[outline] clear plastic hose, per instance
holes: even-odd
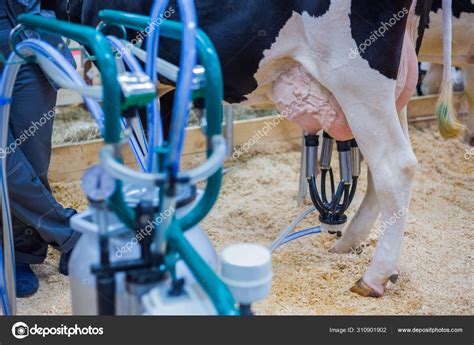
[[[177,175],[179,170],[184,133],[188,118],[192,92],[193,71],[197,61],[197,53],[195,37],[197,24],[195,8],[193,0],[179,0],[178,3],[183,25],[183,29],[181,46],[180,67],[174,101],[171,123],[169,145],[169,151],[165,158],[164,167],[168,173],[173,177]],[[158,55],[159,35],[159,25],[155,25],[152,35],[147,39],[147,72],[154,82],[157,80],[156,66],[156,59]],[[169,224],[167,220],[159,225],[154,237],[154,252],[157,254],[163,254],[166,247],[166,238],[165,233]],[[156,0],[153,5],[150,22],[156,24],[169,1],[165,0]],[[175,196],[165,194],[159,207],[174,207],[176,202]],[[151,171],[158,166],[156,162],[157,155],[153,154],[149,160]],[[149,119],[155,119],[157,112],[149,112]],[[152,153],[155,149],[155,142],[149,147]],[[151,126],[156,126],[158,123],[150,123]],[[150,127],[156,131],[158,127]]]
[[[0,294],[1,310],[3,311],[3,315],[13,315],[12,311],[10,307],[11,305],[7,288],[7,281],[5,273],[5,263],[3,251],[1,244],[0,247]]]
[[[167,61],[160,58],[156,58],[156,63],[158,71],[158,74],[163,76],[169,80],[177,83],[179,72],[179,67]],[[148,54],[147,52],[137,47],[133,46],[132,48],[132,52],[141,62],[146,62]]]
[[[269,247],[269,250],[272,252],[281,244],[294,228],[299,225],[304,218],[316,210],[314,206],[312,206],[305,210],[295,219],[285,228],[285,230],[280,233],[274,241],[273,241]]]
[[[111,145],[105,145],[100,152],[100,162],[105,171],[117,179],[132,184],[138,184],[144,186],[153,187],[166,182],[166,173],[147,173],[136,171],[124,165],[117,162],[114,155],[114,147]],[[203,164],[197,167],[187,171],[177,173],[177,181],[185,181],[186,184],[195,184],[207,179],[217,171],[222,165],[226,155],[226,149],[225,140],[220,136],[216,135],[211,138],[213,148],[213,152]]]
[[[104,119],[102,109],[98,102],[95,98],[102,99],[102,90],[97,88],[88,86],[84,80],[74,68],[57,50],[47,43],[36,39],[29,39],[18,44],[18,50],[22,49],[24,54],[36,54],[38,62],[48,76],[62,87],[72,89],[82,94],[86,104],[102,132]],[[145,168],[145,157],[138,141],[139,136],[144,136],[142,129],[140,125],[140,131],[135,130],[135,136],[130,136],[130,146],[139,166],[143,171]],[[141,67],[131,54],[122,54],[127,58],[126,62],[132,72],[143,72]],[[126,128],[127,124],[125,119],[121,119],[122,130]],[[122,43],[114,41],[110,43],[116,43],[119,49],[123,47]]]
[[[297,239],[306,236],[313,234],[321,233],[321,229],[320,225],[315,227],[311,227],[291,234],[286,236],[284,239],[278,246],[280,246],[286,243]]]
[[[47,43],[36,39],[29,39],[22,42],[17,45],[17,50],[24,54],[41,54],[38,59],[43,62],[42,56],[54,62],[55,66],[61,70],[63,75],[67,76],[74,83],[83,87],[87,87],[87,85],[83,79],[70,63],[53,47]],[[102,130],[103,126],[103,113],[98,101],[86,96],[84,100],[87,106],[90,110],[100,129]],[[48,70],[44,71],[54,80],[59,76],[55,74],[49,75]]]

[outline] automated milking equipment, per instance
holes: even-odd
[[[1,147],[6,148],[9,108],[15,78],[21,63],[37,62],[51,79],[61,86],[80,92],[102,129],[105,144],[100,153],[100,164],[88,170],[83,178],[83,187],[90,203],[89,209],[72,217],[71,226],[83,233],[71,256],[70,269],[73,309],[74,314],[197,314],[250,315],[252,303],[267,296],[271,283],[271,254],[266,248],[252,244],[241,244],[225,247],[218,261],[210,242],[198,225],[208,213],[217,199],[222,179],[222,163],[227,151],[222,136],[222,77],[218,57],[210,40],[197,26],[193,3],[189,0],[181,0],[178,5],[184,24],[168,20],[155,27],[147,45],[145,73],[125,47],[125,42],[113,37],[105,38],[100,31],[75,24],[52,20],[33,15],[19,16],[20,27],[14,31],[32,30],[38,33],[47,32],[75,40],[86,47],[93,56],[102,80],[102,87],[88,86],[57,50],[39,39],[30,38],[18,43],[11,41],[14,48],[3,73],[0,88],[2,123]],[[4,314],[15,314],[14,258],[11,223],[6,176],[6,157],[2,156],[2,180],[3,258],[0,282]],[[187,171],[180,171],[180,160],[186,123],[191,101],[198,106],[197,110],[203,119],[203,132],[207,138],[207,160],[199,166]],[[175,82],[177,89],[169,143],[163,141],[158,102],[156,95],[157,75],[160,71]],[[167,2],[155,1],[151,18],[114,11],[102,11],[101,17],[105,24],[143,30],[163,12]],[[159,35],[177,40],[182,39],[181,59],[179,68],[157,58]],[[120,150],[125,139],[130,141],[141,171],[134,170],[122,164]],[[136,109],[148,106],[148,139],[142,134]],[[201,181],[207,182],[203,192],[196,191],[195,184]],[[132,52],[143,57],[144,52],[135,47]],[[111,47],[121,54],[120,59],[112,51]]]
[[[328,228],[328,232],[337,234],[339,238],[342,234],[342,229],[347,220],[345,213],[353,200],[356,191],[358,178],[361,171],[361,154],[355,139],[344,141],[336,141],[336,145],[339,161],[340,181],[336,189],[331,163],[333,151],[334,139],[327,133],[323,131],[322,136],[321,156],[318,164],[319,134],[304,135],[304,151],[302,155],[302,173],[307,181],[313,206],[303,211],[268,247],[272,251],[283,244],[301,237],[321,232],[322,229]],[[292,232],[303,219],[318,210],[321,226],[313,227],[293,233]],[[318,190],[317,178],[319,170],[321,172],[320,185]],[[327,187],[327,181],[329,177],[329,188]],[[330,190],[330,197],[328,197],[328,189]],[[302,188],[300,184],[300,196]]]

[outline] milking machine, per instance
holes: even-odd
[[[134,172],[116,164],[111,158],[111,150],[104,149],[101,154],[102,164],[107,173],[124,181],[141,184],[145,195],[159,184],[158,201],[144,197],[139,199],[147,201],[149,210],[153,209],[161,215],[176,207],[171,216],[162,218],[155,228],[151,227],[153,241],[149,241],[151,248],[144,250],[147,241],[141,241],[141,267],[136,271],[137,259],[127,262],[121,260],[115,271],[127,271],[123,286],[127,297],[119,300],[130,302],[124,307],[117,305],[119,313],[170,314],[199,314],[246,315],[251,314],[250,304],[268,295],[271,279],[271,256],[267,249],[258,245],[242,244],[225,248],[220,257],[220,278],[214,271],[215,260],[212,247],[197,225],[209,211],[217,198],[222,177],[222,164],[226,151],[222,135],[222,79],[219,61],[213,46],[208,37],[196,27],[194,9],[189,1],[181,1],[180,10],[184,25],[168,20],[155,27],[147,42],[146,63],[146,69],[152,79],[160,72],[160,62],[168,74],[167,78],[174,82],[177,74],[177,89],[169,144],[159,145],[162,138],[160,131],[159,103],[148,106],[149,124],[155,132],[155,140],[150,139],[149,144],[157,154],[156,159],[149,158],[148,174]],[[179,160],[182,150],[184,131],[191,100],[202,120],[203,130],[208,139],[208,159],[204,164],[187,172],[179,172]],[[103,10],[99,15],[105,25],[121,26],[137,30],[144,30],[156,21],[165,7],[165,3],[156,2],[150,17],[136,15],[115,11]],[[182,39],[180,69],[157,58],[158,47],[149,42],[158,42],[159,35],[176,40]],[[199,180],[208,180],[203,193],[186,206],[188,210],[179,207],[180,195],[180,186],[194,186]],[[189,243],[194,241],[205,242],[209,245],[194,245],[197,251]],[[150,275],[151,281],[144,278],[143,269]],[[135,47],[131,50],[138,56],[141,51]],[[236,309],[234,299],[241,307]],[[176,259],[184,259],[184,264]],[[151,218],[148,210],[148,222]],[[147,252],[147,258],[142,255]]]
[[[347,220],[347,216],[344,214],[351,203],[355,194],[358,178],[360,174],[360,152],[355,140],[341,141],[336,141],[337,150],[339,158],[340,182],[335,189],[334,176],[331,166],[333,139],[330,135],[323,131],[323,140],[319,167],[321,172],[320,196],[318,190],[316,181],[317,171],[317,156],[319,140],[318,135],[309,135],[305,136],[306,159],[306,178],[308,182],[311,199],[315,207],[319,213],[319,219],[322,224],[330,225],[336,231],[338,236],[341,236],[341,227]],[[331,198],[327,198],[327,189],[326,183],[329,177],[330,184]]]
[[[61,86],[77,91],[83,95],[87,105],[102,127],[105,144],[100,153],[100,164],[89,169],[84,176],[82,185],[91,206],[71,219],[71,227],[83,233],[71,256],[69,266],[74,314],[195,314],[252,315],[251,304],[268,295],[271,283],[271,254],[265,247],[251,244],[239,244],[225,248],[218,259],[210,242],[198,224],[208,213],[217,199],[222,179],[222,164],[227,151],[222,133],[222,77],[218,58],[210,39],[197,27],[192,1],[182,0],[179,5],[184,24],[171,21],[163,22],[152,37],[158,42],[159,35],[182,41],[181,59],[179,68],[157,58],[157,46],[149,48],[145,75],[119,38],[104,37],[99,30],[31,15],[20,15],[21,29],[33,30],[39,34],[47,32],[70,38],[87,47],[93,56],[102,80],[102,87],[87,86],[70,65],[54,48],[38,39],[28,39],[16,44],[4,72],[0,89],[3,116],[2,147],[6,147],[9,105],[15,78],[20,64],[34,59],[53,80]],[[4,234],[2,264],[4,274],[0,276],[4,313],[15,313],[14,265],[11,223],[6,182],[6,157],[2,157],[2,209]],[[207,138],[207,160],[199,166],[187,171],[180,171],[180,159],[190,102],[196,104],[204,122],[203,131]],[[156,74],[162,71],[178,83],[169,144],[163,141],[156,90]],[[156,1],[151,18],[114,11],[103,11],[100,16],[106,25],[117,25],[142,30],[164,10],[164,3]],[[142,171],[137,171],[123,165],[119,149],[129,139]],[[137,108],[148,106],[149,122],[148,143],[137,120]],[[201,181],[207,182],[202,193],[194,186]],[[121,54],[122,61],[117,61],[111,47]]]
[[[326,230],[330,233],[342,236],[342,230],[347,220],[345,213],[353,200],[357,187],[357,183],[361,170],[361,154],[355,139],[344,141],[336,141],[336,149],[338,154],[340,181],[336,188],[334,174],[331,164],[334,143],[334,139],[327,133],[323,131],[322,135],[321,156],[318,164],[318,157],[320,138],[319,134],[309,134],[304,136],[304,149],[302,171],[307,182],[309,191],[313,206],[302,212],[272,243],[269,247],[271,251],[283,244],[301,237],[321,232]],[[293,233],[292,232],[306,217],[316,211],[319,213],[319,219],[321,226],[313,227]],[[318,189],[317,177],[320,172],[320,188]]]
[[[3,303],[4,314],[15,314],[15,280],[11,222],[6,179],[6,160],[8,152],[6,149],[10,106],[14,83],[21,64],[26,63],[38,63],[46,74],[51,79],[60,86],[80,92],[94,117],[100,126],[105,128],[102,123],[104,119],[101,107],[96,100],[103,99],[104,106],[112,107],[108,99],[107,81],[103,81],[103,89],[88,86],[76,71],[56,49],[47,43],[40,40],[41,32],[46,32],[63,35],[94,48],[104,55],[111,54],[103,47],[108,47],[103,36],[97,34],[95,30],[53,21],[53,25],[57,23],[57,29],[40,16],[24,15],[19,18],[21,24],[14,28],[10,35],[10,44],[12,51],[5,65],[0,86],[0,96],[2,100],[2,135],[1,139],[2,147],[2,201],[3,235],[4,261],[2,267],[5,274],[8,288],[1,290],[8,293],[9,303]],[[123,98],[124,112],[130,108],[145,105],[155,97],[155,87],[143,73],[135,75],[128,73],[117,76],[117,83],[121,88],[117,89],[119,97]],[[34,36],[31,29],[35,29],[37,38],[32,38],[16,43],[16,39],[23,31],[28,30],[28,37]],[[105,69],[109,68],[104,61],[100,61],[101,67]],[[113,69],[116,66],[112,60]]]

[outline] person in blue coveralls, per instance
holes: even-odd
[[[62,252],[59,264],[59,271],[67,276],[69,256],[80,235],[69,226],[69,218],[76,213],[73,209],[65,208],[54,199],[48,180],[48,171],[51,155],[51,140],[54,115],[56,111],[57,88],[45,75],[37,64],[29,63],[21,66],[11,100],[0,100],[2,102],[11,102],[11,107],[8,140],[8,145],[4,153],[7,159],[8,184],[11,204],[15,251],[16,271],[16,288],[18,297],[29,297],[38,291],[39,281],[30,264],[40,264],[46,259],[48,244]],[[10,31],[18,24],[17,17],[23,13],[31,13],[54,18],[54,13],[41,9],[41,0],[0,0],[0,51],[6,58],[10,53],[8,40]],[[42,34],[41,38],[57,48],[63,42],[60,37]],[[36,37],[33,33],[26,31],[20,35],[21,39]],[[66,46],[62,52],[70,62],[74,61]]]

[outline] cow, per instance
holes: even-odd
[[[416,87],[418,74],[417,57],[433,1],[413,0],[287,0],[283,1],[265,0],[248,2],[231,0],[201,0],[196,2],[199,26],[210,36],[220,57],[224,81],[224,95],[227,102],[244,104],[256,107],[276,107],[290,119],[299,123],[306,133],[313,134],[322,129],[339,141],[354,137],[369,167],[367,192],[358,210],[332,249],[336,253],[348,253],[366,239],[380,214],[385,221],[397,214],[397,222],[391,222],[380,236],[372,261],[365,273],[350,290],[363,296],[379,297],[384,294],[388,281],[395,282],[399,272],[399,262],[412,185],[418,163],[408,137],[406,106]],[[131,6],[151,5],[151,1],[118,1],[103,2],[83,0],[81,23],[94,26],[99,22],[98,11],[105,8],[129,11]],[[454,116],[450,92],[446,92],[441,96],[440,111],[440,129],[444,138],[459,135],[460,127]],[[161,57],[176,64],[179,60],[179,44],[163,38],[160,48]],[[443,25],[443,33],[447,34],[444,63],[449,66],[450,50],[451,0],[443,0],[443,7],[448,15]],[[138,13],[147,15],[150,11],[149,6],[146,11]],[[175,0],[169,5],[178,8]],[[173,19],[179,19],[177,10]]]
[[[452,60],[453,65],[462,69],[464,84],[464,89],[468,104],[468,113],[467,129],[464,140],[469,145],[474,146],[474,3],[470,0],[458,0],[453,3],[453,25],[452,29],[453,33]],[[422,84],[422,88],[426,93],[431,94],[438,93],[442,82],[443,68],[443,51],[440,38],[443,32],[442,23],[442,18],[443,12],[439,0],[433,2],[432,11],[428,28],[425,32],[419,55],[419,60],[431,63]]]

